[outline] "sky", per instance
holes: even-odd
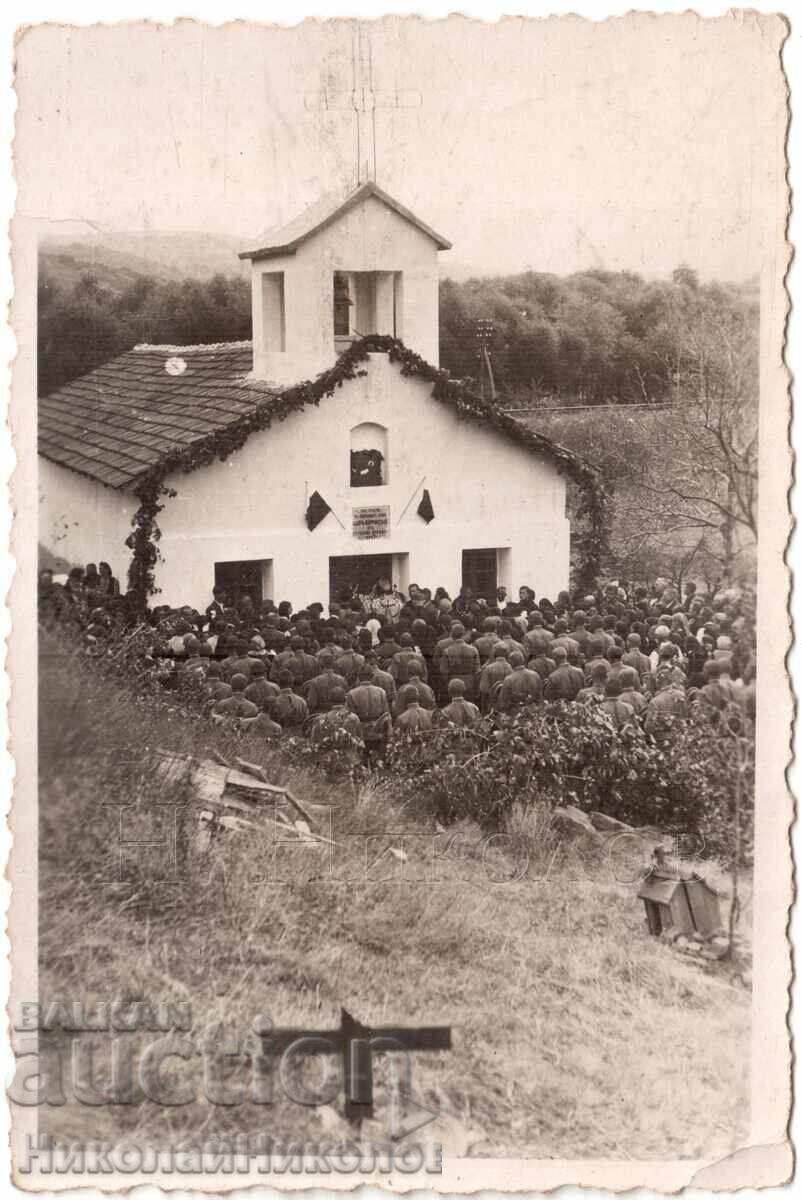
[[[564,273],[596,266],[663,277],[682,262],[696,268],[704,278],[743,279],[759,273],[777,221],[785,95],[777,57],[783,30],[778,19],[748,13],[709,21],[693,16],[636,15],[601,23],[570,17],[485,24],[458,17],[443,21],[391,17],[380,22],[316,21],[288,29],[235,23],[217,29],[187,21],[172,27],[140,24],[85,28],[39,25],[21,36],[17,46],[18,115],[16,151],[19,220],[44,234],[81,220],[105,231],[189,230],[236,235],[246,248],[266,228],[289,219],[325,192],[355,180],[355,118],[347,107],[323,108],[351,91],[371,62],[373,91],[384,101],[399,94],[403,105],[376,109],[376,181],[455,244],[441,256],[444,272],[506,273],[529,269]]]

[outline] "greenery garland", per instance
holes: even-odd
[[[331,368],[316,377],[279,392],[271,392],[248,413],[186,446],[174,446],[141,478],[135,490],[140,503],[132,519],[133,531],[125,541],[133,554],[128,573],[129,588],[142,611],[156,590],[155,567],[160,555],[158,545],[161,535],[157,519],[166,499],[177,493],[164,485],[167,477],[177,472],[187,473],[227,457],[241,448],[253,433],[262,431],[330,395],[348,381],[368,374],[363,365],[371,353],[386,353],[392,363],[399,364],[402,375],[424,379],[432,384],[434,399],[449,404],[460,416],[501,432],[534,451],[548,455],[560,471],[578,486],[579,497],[575,514],[581,523],[572,540],[576,558],[575,587],[592,590],[608,554],[609,526],[609,499],[598,470],[537,432],[528,429],[450,377],[447,371],[435,368],[396,339],[382,335],[369,335],[352,343]]]

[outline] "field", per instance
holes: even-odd
[[[400,803],[390,782],[375,776],[356,788],[288,767],[278,752],[249,745],[247,755],[310,802],[332,805],[331,848],[280,847],[274,871],[268,837],[231,832],[202,854],[191,848],[193,821],[180,794],[167,794],[153,776],[155,746],[202,756],[216,749],[232,756],[231,738],[201,721],[138,700],[124,687],[89,670],[51,641],[43,648],[40,675],[40,998],[190,1001],[195,1031],[222,1020],[226,1036],[243,1037],[256,1013],[268,1014],[276,1027],[336,1028],[342,1006],[366,1025],[450,1025],[452,1051],[414,1054],[412,1090],[417,1101],[441,1113],[421,1135],[461,1154],[580,1158],[721,1157],[745,1141],[749,1116],[750,994],[726,964],[698,966],[648,935],[635,885],[621,883],[633,867],[558,837],[545,810],[534,802],[512,814],[502,837],[490,841],[466,821],[442,831],[422,806]],[[301,1138],[351,1136],[337,1106],[301,1107],[277,1093],[273,1105],[214,1106],[199,1100],[182,1106],[81,1104],[67,1087],[66,1104],[44,1110],[41,1126],[61,1138],[191,1141],[240,1129]],[[126,850],[120,879],[120,804],[125,838],[167,843],[176,819],[178,855],[159,847]],[[200,1064],[173,1062],[163,1075],[199,1076]],[[378,1130],[384,1119],[384,1064],[376,1073]],[[248,1080],[247,1062],[230,1060],[230,1084]]]

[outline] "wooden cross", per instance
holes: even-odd
[[[352,52],[352,87],[348,90],[326,89],[305,96],[306,107],[311,110],[338,112],[351,111],[354,115],[356,185],[376,179],[377,163],[376,136],[376,109],[381,108],[419,108],[422,104],[422,94],[418,91],[406,89],[376,90],[373,81],[372,47],[367,31],[359,23],[353,31]]]
[[[345,1093],[345,1116],[350,1122],[358,1123],[373,1116],[373,1086],[372,1053],[386,1051],[392,1052],[417,1050],[428,1051],[447,1050],[451,1048],[451,1029],[446,1026],[368,1028],[357,1021],[343,1008],[339,1030],[272,1030],[262,1035],[273,1052],[280,1048],[300,1055],[339,1054],[341,1058]]]

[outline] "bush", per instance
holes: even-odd
[[[748,729],[717,731],[701,720],[677,721],[658,742],[636,723],[617,731],[605,713],[595,706],[559,704],[528,710],[502,722],[494,731],[473,732],[451,728],[434,731],[395,747],[391,767],[410,800],[433,811],[442,821],[470,817],[486,828],[497,828],[516,806],[572,804],[586,811],[597,810],[634,826],[649,825],[670,832],[697,837],[707,853],[728,858],[734,846],[733,811],[736,789],[741,785],[746,816],[741,833],[743,854],[748,856],[752,842],[751,800],[755,750]]]

